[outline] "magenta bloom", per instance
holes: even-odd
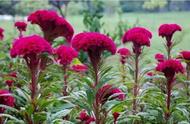
[[[159,31],[159,36],[164,37],[166,38],[167,42],[167,46],[171,46],[172,42],[172,40],[171,42],[173,34],[177,31],[181,31],[183,29],[177,24],[162,24],[159,28],[158,33]]]
[[[180,73],[178,72],[182,73],[184,72],[184,68],[181,63],[181,62],[175,59],[171,59],[169,60],[165,60],[165,61],[158,64],[156,68],[157,71],[163,72],[167,79],[168,78],[173,79],[176,73]]]
[[[116,88],[109,84],[106,84],[103,86],[97,91],[96,96],[96,100],[97,104],[101,104],[103,105],[107,100],[108,102],[109,96],[111,100],[112,99],[124,100],[125,98],[125,94],[118,88]]]
[[[155,54],[155,59],[159,62],[163,62],[165,59],[164,55],[160,53],[156,53],[158,54]]]
[[[11,93],[9,91],[5,90],[0,90],[0,104],[6,105],[7,106],[14,107],[14,104],[15,100],[13,96],[11,96]],[[3,113],[6,109],[2,107],[0,107],[0,113]]]
[[[74,33],[73,27],[62,17],[59,16],[55,11],[47,10],[37,10],[29,15],[28,20],[29,21],[33,24],[35,24],[39,25],[44,34],[45,39],[51,42],[58,37],[63,36],[69,43]]]
[[[74,71],[79,72],[85,72],[89,69],[88,68],[86,65],[82,64],[76,64],[78,65],[74,65],[70,68]]]
[[[17,21],[16,23],[15,21],[15,26],[20,32],[25,31],[26,31],[27,24],[26,23],[21,21]]]
[[[151,32],[146,29],[142,27],[135,27],[131,29],[130,29],[126,32],[125,33],[122,38],[123,43],[130,42],[134,43],[133,44],[133,49],[134,53],[136,53],[140,54],[141,52],[141,46],[148,46],[149,48],[150,44],[150,40],[152,37],[152,36]]]
[[[120,54],[120,60],[122,64],[125,64],[126,60],[126,58],[130,56],[131,54],[129,50],[130,49],[125,48],[121,48],[116,52]]]
[[[181,31],[183,29],[177,24],[162,24],[159,28],[159,36],[167,38],[168,37],[172,38],[173,34],[177,31]]]
[[[78,119],[84,123],[85,124],[90,124],[90,123],[95,121],[95,118],[88,115],[87,114],[86,110],[84,110],[80,112]]]
[[[75,57],[76,59],[78,55],[77,51],[76,51],[71,47],[62,45],[58,47],[55,51],[55,52],[57,56],[57,61],[61,64],[65,66],[70,64]]]
[[[103,34],[101,34],[97,32],[83,32],[85,33],[80,33],[75,36],[72,41],[72,45],[75,49],[79,51],[82,50],[87,52],[92,63],[95,69],[100,60],[101,54],[104,50],[106,50],[113,54],[115,54],[116,50],[116,46],[113,40],[111,39],[107,36]]]
[[[4,29],[2,28],[0,28],[0,40],[3,40],[4,36],[3,31],[4,33]]]
[[[183,51],[181,52],[180,53],[180,54],[182,58],[182,59],[190,61],[190,51]]]
[[[14,81],[15,80],[6,80],[5,82],[7,86],[11,87],[13,85]]]
[[[29,36],[17,39],[14,41],[13,46],[11,49],[10,53],[13,58],[17,56],[20,56],[25,58],[26,57],[34,57],[34,55],[38,55],[43,53],[46,52],[51,54],[52,53],[52,49],[50,45],[46,40],[41,37],[37,35],[31,35],[33,36]]]
[[[97,32],[83,32],[85,33],[80,33],[75,36],[72,41],[72,44],[75,49],[79,51],[80,50],[86,51],[89,52],[96,52],[100,51],[100,53],[104,51],[105,50],[106,50],[112,53],[113,54],[115,54],[116,50],[116,46],[112,39],[111,39],[107,36],[103,34],[101,34]]]

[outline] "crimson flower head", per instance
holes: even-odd
[[[29,20],[32,24],[36,24],[39,25],[44,34],[45,39],[51,42],[58,37],[65,37],[65,38],[69,43],[74,33],[73,27],[62,17],[59,16],[55,11],[47,10],[38,10],[32,13],[28,16],[28,22]]]
[[[118,49],[117,53],[121,54],[120,55],[120,60],[122,64],[125,64],[126,58],[130,56],[131,54],[129,49],[125,48],[121,48],[119,49]]]
[[[166,78],[169,79],[173,79],[176,73],[182,73],[184,72],[184,68],[181,63],[181,62],[176,59],[168,59],[170,60],[166,60],[163,62],[158,63],[157,67],[156,68],[157,71],[163,72]]]
[[[180,52],[180,57],[185,60],[188,61],[190,61],[190,51],[187,50],[185,51]]]
[[[3,40],[4,36],[3,31],[4,33],[4,29],[2,28],[0,28],[0,40]]]
[[[130,29],[127,31],[125,33],[122,38],[123,43],[130,42],[134,43],[133,44],[133,49],[134,53],[136,53],[140,54],[141,52],[141,46],[148,46],[149,48],[150,44],[150,40],[152,37],[152,36],[151,32],[146,29],[142,27],[135,27],[131,29]]]
[[[13,86],[14,80],[6,80],[5,82],[8,87],[9,87]]]
[[[163,24],[159,27],[158,31],[159,33],[159,36],[164,37],[166,38],[167,42],[167,46],[171,46],[172,42],[172,40],[171,42],[173,34],[177,31],[181,31],[183,29],[177,24]]]
[[[101,53],[105,50],[113,54],[115,54],[116,50],[116,46],[113,40],[107,36],[103,34],[101,34],[97,32],[83,32],[85,33],[80,33],[75,36],[72,41],[72,45],[75,49],[79,51],[81,50],[87,52],[91,61],[93,65],[97,65],[99,62],[101,58]]]
[[[0,90],[0,104],[6,105],[7,106],[14,107],[14,104],[15,100],[13,96],[11,96],[11,93],[9,91],[5,90]],[[3,113],[6,109],[7,108],[0,107],[0,113]]]
[[[13,57],[13,58],[17,56],[24,57],[24,58],[27,57],[34,57],[34,55],[38,55],[44,53],[44,52],[52,54],[50,53],[52,53],[52,49],[50,45],[46,40],[41,37],[37,35],[33,35],[31,36],[23,37],[15,40],[13,43],[13,45],[10,52],[11,57]]]
[[[158,54],[155,54],[155,59],[159,62],[163,62],[165,59],[164,55],[160,53],[156,53]]]
[[[88,68],[86,65],[82,64],[75,64],[77,65],[72,65],[71,69],[74,71],[79,72],[85,72],[89,69]]]
[[[90,124],[90,123],[95,121],[95,118],[88,115],[86,111],[87,110],[82,110],[79,115],[78,119],[81,121],[85,124]]]
[[[74,49],[71,47],[63,45],[59,46],[55,51],[56,56],[57,54],[57,59],[58,63],[59,63],[65,66],[70,64],[74,58],[77,58],[78,54],[78,52]]]
[[[99,89],[98,90],[96,94],[96,100],[97,104],[102,104],[102,105],[107,101],[109,100],[109,96],[111,100],[113,99],[124,100],[125,98],[125,94],[118,88],[116,88],[109,84],[106,84]]]
[[[15,26],[20,32],[25,31],[26,31],[27,25],[26,23],[21,21],[17,21],[16,23],[15,21]]]

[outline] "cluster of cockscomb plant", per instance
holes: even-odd
[[[109,36],[100,32],[82,32],[74,34],[74,28],[65,18],[58,15],[55,11],[49,10],[38,10],[28,15],[27,21],[17,21],[14,25],[20,34],[14,38],[7,58],[11,61],[7,67],[3,67],[3,71],[0,75],[3,85],[0,85],[0,124],[13,123],[26,124],[67,124],[121,124],[125,123],[134,124],[141,124],[152,123],[156,124],[183,123],[190,123],[190,107],[188,103],[190,94],[189,90],[190,86],[190,51],[186,50],[180,51],[178,55],[173,54],[175,43],[173,36],[178,31],[182,31],[182,27],[177,24],[162,24],[158,30],[158,35],[167,40],[164,43],[166,50],[165,54],[161,52],[154,55],[154,64],[146,61],[145,50],[151,46],[152,32],[148,29],[144,27],[133,27],[124,32],[120,46],[116,45],[113,39]],[[27,25],[33,26],[38,25],[42,31],[42,35],[35,33],[27,35],[24,32],[28,30]],[[0,28],[0,40],[4,40],[4,29]],[[80,58],[81,53],[86,55],[88,59],[84,62]],[[55,39],[59,37],[64,42],[58,43]],[[131,48],[127,48],[127,43],[132,43]]]

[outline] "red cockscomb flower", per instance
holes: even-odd
[[[117,121],[119,116],[121,115],[117,112],[115,112],[112,114],[114,118],[114,124],[116,124]]]
[[[158,64],[156,68],[157,71],[163,72],[167,79],[168,78],[173,79],[175,75],[175,74],[180,72],[183,73],[184,71],[184,69],[180,61],[179,61],[175,59],[171,59],[169,60],[165,60],[165,61]]]
[[[172,42],[172,40],[171,42],[173,34],[177,31],[181,31],[183,29],[177,24],[163,24],[159,27],[158,31],[159,33],[159,36],[164,37],[166,38],[167,42],[167,46],[171,46]]]
[[[8,87],[11,87],[13,85],[14,81],[15,80],[6,80],[5,82]]]
[[[155,59],[159,62],[163,62],[165,59],[164,55],[160,53],[156,53],[158,54],[155,54]]]
[[[84,123],[85,124],[90,124],[90,123],[95,121],[95,118],[88,115],[87,114],[86,110],[84,110],[80,112],[78,119]]]
[[[62,45],[58,47],[55,51],[55,52],[57,56],[57,61],[61,64],[65,66],[71,63],[73,59],[77,57],[78,55],[77,51],[74,51],[76,50],[71,47]]]
[[[38,55],[45,52],[50,53],[52,53],[52,49],[50,45],[46,40],[41,37],[37,35],[31,35],[33,36],[29,36],[17,39],[14,41],[13,46],[11,49],[10,54],[12,58],[13,56],[13,58],[17,56],[20,56],[25,58],[26,57],[34,57],[34,55]]]
[[[15,100],[13,96],[11,96],[11,93],[9,91],[5,90],[0,90],[0,104],[6,105],[12,107],[14,107],[14,104]],[[0,107],[0,113],[3,113],[6,109],[2,107]]]
[[[101,34],[97,32],[83,32],[85,33],[80,33],[75,36],[72,41],[72,43],[73,47],[77,50],[81,50],[89,52],[91,51],[96,52],[106,50],[112,53],[113,54],[115,54],[116,50],[116,46],[112,39],[111,39],[107,36],[103,34]]]
[[[4,36],[3,31],[4,33],[4,29],[2,28],[0,28],[0,40],[3,40]]]
[[[120,60],[122,64],[125,64],[126,58],[130,56],[131,54],[129,50],[130,49],[125,48],[121,48],[116,52],[120,54]]]
[[[21,21],[17,21],[16,23],[15,21],[15,26],[20,32],[25,31],[26,31],[27,24],[26,23]]]
[[[101,34],[97,32],[83,32],[85,33],[80,33],[75,36],[72,41],[72,45],[77,51],[82,50],[88,52],[88,55],[95,69],[100,60],[101,54],[105,49],[113,54],[115,54],[116,50],[116,46],[112,39],[111,39],[107,36],[103,34]]]
[[[182,59],[189,61],[190,61],[190,51],[184,51],[180,52],[180,54],[181,58],[182,56]]]
[[[29,21],[33,24],[35,24],[39,25],[41,29],[44,33],[44,38],[50,42],[51,42],[56,38],[61,36],[65,37],[68,42],[71,40],[74,33],[73,27],[62,17],[58,16],[58,15],[55,11],[47,10],[37,10],[29,15],[28,20]]]
[[[140,54],[141,52],[141,46],[150,46],[150,40],[152,37],[152,36],[151,32],[146,29],[142,27],[135,27],[131,29],[130,29],[126,32],[125,33],[122,38],[123,43],[130,42],[134,43],[133,44],[133,49],[134,53],[136,53]]]
[[[71,69],[74,71],[79,72],[85,72],[89,69],[88,68],[86,65],[82,64],[78,64],[76,65],[72,65]]]
[[[118,88],[116,88],[109,84],[106,84],[103,86],[97,91],[96,96],[96,100],[97,104],[102,104],[102,105],[110,98],[108,97],[112,97],[109,99],[113,99],[124,100],[125,98],[125,94]]]

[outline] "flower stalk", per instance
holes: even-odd
[[[172,85],[174,80],[173,77],[172,78],[168,78],[167,81],[167,94],[166,105],[167,109],[165,113],[165,119],[168,120],[169,119],[171,114],[170,107],[171,101],[171,97]]]
[[[133,98],[134,96],[133,101],[133,113],[134,115],[137,111],[137,102],[138,88],[138,84],[139,86],[138,81],[139,67],[139,55],[140,54],[136,53],[135,58],[135,71],[134,78],[135,76],[135,80],[134,84],[135,82],[133,89]]]

